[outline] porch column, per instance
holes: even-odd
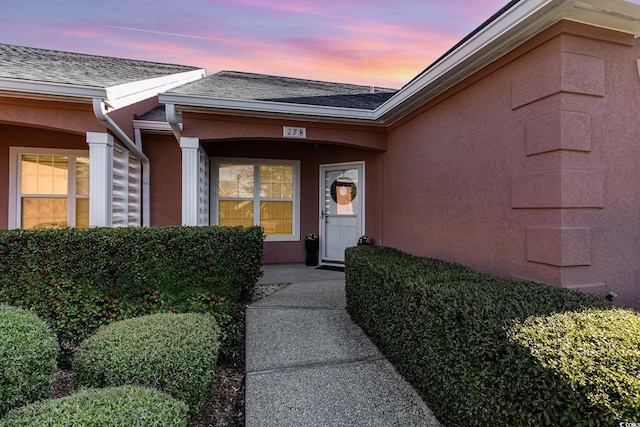
[[[112,227],[112,203],[113,155],[114,137],[107,133],[86,132],[86,141],[89,146],[89,159],[90,163],[89,172],[90,183],[89,196],[89,223],[90,227]]]
[[[199,138],[191,137],[180,137],[180,145],[182,152],[182,225],[193,226],[198,226],[199,200],[199,182],[200,160],[200,149]]]

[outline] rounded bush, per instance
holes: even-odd
[[[0,420],[0,427],[21,427],[42,426],[55,427],[82,426],[109,427],[113,426],[128,427],[163,427],[186,426],[188,421],[188,409],[185,403],[159,391],[135,386],[118,387],[99,389],[85,389],[75,394],[58,399],[45,400],[20,408],[12,410],[4,419]]]
[[[58,344],[54,334],[49,330],[46,324],[33,313],[18,308],[0,304],[0,417],[12,408],[45,398],[49,396],[55,376]]]
[[[119,321],[103,327],[81,344],[73,362],[74,379],[77,385],[96,388],[118,386],[129,384],[153,388],[164,391],[188,404],[191,415],[195,414],[201,407],[213,383],[219,345],[219,329],[212,315],[196,313],[175,314],[171,313],[164,313]]]

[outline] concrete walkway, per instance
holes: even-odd
[[[246,427],[329,426],[439,426],[431,411],[412,388],[374,346],[358,326],[353,323],[345,309],[344,273],[317,269],[301,265],[263,266],[264,275],[258,284],[292,283],[285,288],[249,306],[246,313],[246,374],[245,417]]]

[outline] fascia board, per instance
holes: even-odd
[[[5,78],[0,78],[0,91],[27,93],[52,96],[58,96],[66,98],[82,98],[90,100],[94,98],[105,98],[107,95],[105,88],[57,83]]]
[[[560,15],[566,0],[526,0],[518,3],[472,37],[447,56],[427,69],[419,76],[404,87],[375,111],[376,118],[386,122],[395,120],[399,114],[404,115],[398,109],[404,110],[402,104],[408,104],[410,110],[416,102],[422,103],[437,96],[489,62],[495,60],[538,32],[552,24],[556,17]],[[417,95],[421,94],[426,88],[428,92],[413,102],[408,102]],[[549,19],[552,14],[554,19]]]
[[[637,38],[640,34],[640,2],[637,0],[632,1],[624,0],[580,0],[576,1],[571,11],[567,14],[566,19],[591,25],[623,32],[631,33]]]
[[[206,72],[203,68],[182,73],[178,73],[155,78],[131,82],[106,88],[107,96],[106,100],[111,110],[118,109],[155,96],[161,92],[167,91],[181,85],[197,80],[206,76]]]
[[[238,111],[249,111],[267,114],[320,117],[325,118],[334,118],[352,120],[371,121],[375,121],[375,113],[370,110],[355,109],[301,104],[275,102],[271,101],[245,100],[167,93],[160,93],[159,98],[160,104],[174,104],[184,109],[190,107],[210,109]]]
[[[139,130],[155,133],[172,133],[171,126],[166,122],[162,122],[143,120],[133,120],[133,128],[136,129],[141,129]],[[182,124],[180,122],[179,126],[182,128]]]

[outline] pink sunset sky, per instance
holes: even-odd
[[[209,74],[224,70],[230,70],[398,88],[405,84],[509,1],[505,0],[188,0],[175,1],[154,0],[23,0],[4,2],[0,16],[0,42],[42,48],[198,66],[206,69]]]

